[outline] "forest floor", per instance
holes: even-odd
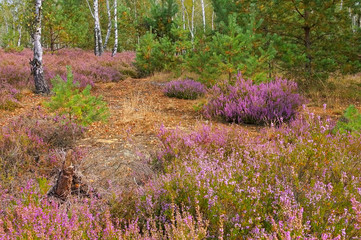
[[[156,137],[162,124],[166,128],[178,128],[183,131],[191,131],[203,124],[211,123],[202,117],[200,113],[193,109],[204,100],[185,100],[165,97],[162,92],[162,88],[168,79],[160,74],[156,76],[144,79],[134,79],[130,78],[116,83],[97,83],[93,93],[97,95],[102,95],[110,107],[110,116],[107,122],[101,123],[95,123],[90,126],[83,139],[79,140],[78,145],[85,148],[87,153],[80,166],[83,175],[101,192],[108,188],[110,183],[114,186],[122,188],[128,188],[132,186],[141,186],[150,178],[154,177],[154,172],[150,163],[155,157],[160,143]],[[30,92],[23,92],[22,107],[12,112],[0,110],[0,127],[6,125],[11,119],[28,112],[33,108],[41,105],[49,97],[38,96]],[[337,108],[324,109],[310,104],[309,110],[323,116],[337,117],[341,111]],[[235,127],[246,129],[248,134],[257,136],[262,128],[254,125],[239,125]],[[212,125],[216,127],[226,123],[212,121]]]

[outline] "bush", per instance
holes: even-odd
[[[173,97],[183,99],[197,99],[198,97],[202,97],[206,93],[206,89],[204,85],[198,82],[188,79],[184,80],[175,80],[168,83],[166,85],[164,89],[164,94],[169,97]]]
[[[213,35],[211,39],[203,39],[196,43],[193,51],[188,54],[186,65],[190,71],[199,74],[201,80],[212,86],[214,80],[227,75],[229,82],[236,76],[237,72],[241,72],[246,78],[251,78],[256,82],[260,82],[269,80],[270,70],[270,65],[275,57],[277,52],[273,46],[276,37],[271,35],[263,35],[256,32],[260,28],[262,21],[258,21],[252,13],[250,19],[245,25],[239,26],[236,22],[236,15],[229,15],[229,23],[228,30],[223,33],[218,32]]]
[[[230,85],[220,86],[214,86],[210,92],[210,98],[208,103],[203,110],[205,117],[210,118],[220,118],[225,120],[228,122],[258,124],[277,124],[292,120],[297,112],[297,108],[306,101],[297,92],[297,84],[286,80],[278,79],[272,82],[256,85],[250,80],[245,80],[239,76],[234,86]]]
[[[21,97],[20,92],[16,89],[11,86],[11,85],[4,83],[0,83],[0,109],[12,111],[16,108],[20,107],[20,105],[19,101]]]
[[[140,76],[147,76],[156,72],[174,69],[177,60],[176,53],[176,48],[174,44],[166,37],[159,40],[156,39],[154,34],[150,33],[146,33],[140,40],[140,43],[137,49],[136,56],[135,65],[137,69]]]
[[[335,124],[329,120],[322,120],[312,114],[305,114],[289,124],[285,124],[278,128],[268,128],[263,130],[259,136],[253,137],[246,130],[241,130],[235,126],[215,128],[206,125],[190,133],[174,130],[161,129],[159,136],[163,147],[158,157],[166,174],[156,183],[152,182],[144,199],[143,208],[153,213],[152,217],[167,222],[171,215],[168,210],[171,203],[182,206],[195,215],[196,209],[199,208],[202,216],[209,222],[208,235],[213,238],[238,239],[273,239],[276,235],[280,239],[359,239],[361,223],[360,161],[361,151],[359,146],[360,136],[337,134],[329,134]]]
[[[49,102],[46,102],[45,105],[52,111],[56,111],[61,114],[59,115],[66,114],[71,122],[73,120],[85,126],[95,121],[102,121],[107,119],[108,115],[108,108],[106,102],[102,101],[102,97],[98,97],[92,96],[90,92],[92,86],[88,85],[81,91],[79,88],[79,84],[73,80],[73,75],[70,67],[68,67],[67,75],[67,79],[65,82],[59,75],[52,80],[53,88],[52,90],[54,94]]]
[[[61,162],[56,153],[58,149],[70,148],[74,147],[75,140],[82,136],[84,129],[76,124],[71,122],[66,121],[62,118],[57,117],[53,118],[45,115],[43,111],[35,110],[34,111],[19,117],[0,130],[0,181],[3,186],[21,181],[26,179],[26,174],[47,175]]]
[[[351,132],[356,134],[360,134],[361,126],[361,115],[358,111],[356,107],[354,105],[350,105],[345,111],[344,115],[340,118],[335,127],[334,132],[348,133]]]

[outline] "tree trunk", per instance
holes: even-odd
[[[18,32],[19,34],[17,46],[20,47],[21,45],[22,31],[22,26],[21,26],[19,27],[18,28]]]
[[[192,42],[194,38],[194,21],[195,5],[195,0],[192,0],[192,10],[191,23],[191,27],[190,34],[191,32]]]
[[[201,0],[202,15],[203,23],[203,30],[205,34],[206,28],[206,20],[205,11],[205,7],[204,0]]]
[[[183,29],[184,31],[186,29],[185,14],[185,9],[184,0],[181,1],[182,7],[182,15]]]
[[[104,44],[103,50],[106,50],[106,47],[108,43],[110,37],[112,25],[111,18],[111,12],[109,4],[109,0],[106,0],[106,6],[107,10],[108,20],[107,32]]]
[[[114,31],[115,37],[114,45],[112,53],[113,58],[116,55],[118,47],[118,33],[117,16],[117,0],[114,0],[114,29],[115,27]]]
[[[312,64],[311,47],[311,39],[310,35],[311,31],[310,27],[306,26],[305,28],[304,26],[305,42],[305,48],[307,61],[305,65],[305,69],[309,76],[311,76],[312,72]]]
[[[31,72],[34,77],[35,89],[36,93],[49,94],[50,90],[44,78],[43,68],[42,63],[42,57],[43,53],[41,43],[41,10],[42,0],[36,0],[35,5],[35,33],[33,33],[34,49],[34,56],[33,60],[30,61],[31,68]]]
[[[306,24],[303,28],[304,30],[304,42],[306,55],[307,61],[305,65],[305,70],[307,73],[309,78],[311,77],[312,73],[312,65],[311,46],[311,28],[307,23],[309,15],[309,14],[308,10],[305,10],[304,15],[304,17]]]
[[[212,14],[212,18],[211,23],[212,31],[214,31],[214,17],[215,13],[213,10]]]
[[[95,48],[94,52],[96,56],[101,56],[103,52],[103,48],[101,32],[99,17],[99,13],[98,8],[99,10],[98,0],[94,0],[94,7],[93,5],[94,11],[94,18],[95,24],[94,28],[95,44]]]

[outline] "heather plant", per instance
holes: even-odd
[[[78,83],[74,81],[74,78],[70,67],[68,67],[67,75],[67,79],[65,82],[59,75],[52,80],[54,97],[53,95],[50,101],[44,104],[52,111],[57,112],[61,115],[66,114],[71,122],[73,120],[85,126],[95,121],[103,121],[107,119],[108,113],[108,108],[106,102],[102,101],[102,97],[97,97],[90,94],[91,86],[87,85],[83,90],[80,89]]]
[[[361,115],[358,111],[356,107],[354,105],[350,105],[345,111],[343,115],[339,120],[336,125],[334,129],[334,132],[348,133],[350,132],[354,133],[359,134],[361,129]]]
[[[11,111],[21,106],[19,101],[21,97],[21,96],[20,92],[9,84],[4,83],[0,83],[0,109],[7,110]]]
[[[39,187],[30,183],[14,197],[0,187],[0,236],[5,238],[44,237],[81,239],[85,238],[122,239],[214,239],[243,239],[360,239],[361,200],[359,164],[360,155],[360,135],[332,134],[335,123],[328,119],[322,119],[310,113],[306,113],[297,117],[294,121],[278,127],[264,128],[258,136],[251,135],[236,125],[215,127],[206,124],[191,132],[185,133],[178,129],[169,130],[162,126],[159,135],[161,146],[157,160],[163,169],[159,176],[134,192],[130,198],[125,195],[117,195],[109,207],[102,198],[76,199],[72,198],[68,200],[70,204],[59,204],[43,195],[47,188],[45,179],[38,179]],[[55,227],[52,222],[62,222]]]
[[[117,82],[129,76],[136,76],[136,70],[133,64],[135,57],[135,52],[127,51],[118,54],[114,57],[111,57],[110,53],[105,53],[101,58],[97,58],[92,52],[76,49],[62,49],[53,54],[45,52],[44,55],[44,71],[46,80],[50,80],[59,74],[64,79],[66,79],[66,66],[70,64],[73,68],[74,77],[79,81],[81,87],[84,87],[89,84],[93,86],[97,82]],[[20,52],[13,52],[7,53],[0,49],[0,81],[4,81],[16,88],[33,87],[32,79],[30,75],[28,64],[28,59],[32,57],[32,51],[28,49]]]
[[[60,160],[57,153],[58,149],[74,148],[74,144],[75,140],[82,136],[84,129],[76,124],[71,122],[66,121],[66,119],[59,117],[49,117],[41,110],[35,110],[12,121],[0,130],[0,181],[3,186],[13,186],[33,176],[39,176],[43,175],[48,176],[52,171],[55,166],[58,166]]]
[[[305,101],[297,92],[297,84],[290,81],[279,79],[269,82],[256,85],[250,80],[245,80],[239,75],[234,86],[227,84],[214,86],[210,91],[209,103],[204,106],[203,113],[206,118],[220,118],[228,122],[240,123],[263,124],[278,124],[292,120],[296,115],[298,107]]]
[[[192,133],[183,133],[178,130],[170,130],[162,129],[159,136],[162,142],[163,149],[158,156],[165,173],[160,182],[152,183],[146,195],[145,211],[164,222],[170,217],[168,207],[171,202],[184,206],[193,214],[198,205],[202,216],[209,221],[208,236],[228,239],[247,238],[272,238],[276,236],[286,239],[306,238],[311,239],[356,239],[360,237],[360,207],[361,193],[359,189],[360,182],[359,161],[361,154],[359,146],[360,137],[355,135],[331,134],[334,123],[328,119],[324,120],[311,114],[306,114],[287,125],[263,130],[259,137],[251,137],[235,126],[215,129],[207,125]],[[219,227],[222,221],[222,232]]]
[[[190,79],[186,79],[184,80],[174,80],[166,84],[163,90],[164,94],[169,97],[173,97],[183,99],[196,99],[203,96],[206,92],[206,89],[204,85],[200,83]]]
[[[196,239],[200,240],[205,238],[207,234],[207,222],[202,217],[199,212],[196,218],[186,211],[175,206],[171,206],[172,218],[170,222],[159,227],[155,219],[148,219],[145,228],[141,228],[137,219],[127,222],[122,219],[118,219],[111,216],[109,209],[102,200],[94,196],[89,199],[81,199],[73,198],[68,200],[68,204],[60,204],[44,195],[44,191],[40,189],[47,188],[45,183],[37,185],[30,181],[19,192],[18,197],[11,196],[6,190],[0,187],[0,203],[2,207],[0,211],[0,237],[7,239],[29,239],[46,238],[69,239],[163,239],[167,238],[172,239]]]

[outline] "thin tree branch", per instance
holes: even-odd
[[[95,17],[92,11],[90,4],[88,0],[86,0],[87,3],[91,14],[94,19],[95,19]]]

